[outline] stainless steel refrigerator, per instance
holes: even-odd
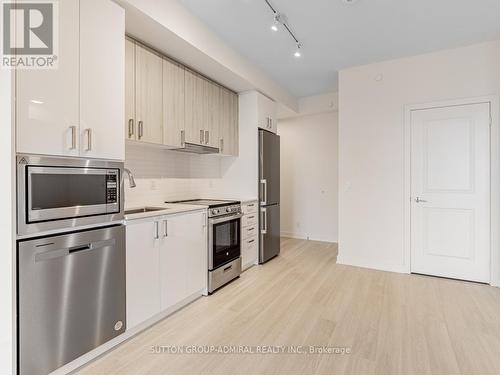
[[[280,253],[280,136],[265,130],[259,129],[259,190],[260,212],[260,231],[259,254],[259,263],[264,263],[276,256]]]

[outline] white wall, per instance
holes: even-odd
[[[281,232],[283,236],[333,242],[337,242],[338,236],[338,178],[337,174],[338,160],[338,112],[330,112],[279,120],[278,125],[278,132],[280,136],[281,146]]]
[[[2,176],[2,182],[0,189],[0,300],[0,374],[10,374],[14,372],[13,352],[13,326],[14,292],[15,288],[13,271],[14,267],[13,211],[14,207],[12,191],[14,182],[13,165],[13,137],[11,117],[11,72],[7,70],[0,70],[0,125],[2,132],[0,139],[0,169]]]
[[[500,40],[446,51],[389,61],[342,70],[339,75],[339,262],[343,263],[401,272],[407,270],[408,261],[404,256],[404,227],[403,220],[404,198],[404,150],[403,146],[404,110],[405,105],[461,98],[475,97],[500,93]]]

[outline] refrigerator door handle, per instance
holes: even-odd
[[[267,209],[265,208],[261,208],[261,219],[262,225],[261,234],[267,234]]]
[[[267,181],[266,179],[262,179],[260,180],[262,191],[262,198],[261,205],[266,205],[267,203]]]

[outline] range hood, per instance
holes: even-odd
[[[175,149],[172,150],[183,152],[199,154],[215,154],[219,153],[219,148],[204,145],[200,145],[187,142],[183,142],[184,147]]]

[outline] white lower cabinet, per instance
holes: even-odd
[[[159,264],[160,254],[160,242],[156,235],[157,221],[149,220],[145,221],[141,220],[137,220],[128,222],[126,228],[126,284],[127,318],[127,328],[131,328],[159,313],[161,311],[160,292],[160,268]]]
[[[207,273],[206,259],[207,255],[206,224],[206,215],[198,213],[191,213],[183,215],[163,218],[161,224],[163,242],[160,247],[160,262],[161,308],[165,309],[180,302],[185,298],[205,288]]]
[[[245,270],[258,263],[258,253],[259,247],[258,238],[258,201],[250,201],[248,202],[242,203],[242,208],[243,216],[241,220],[241,247],[242,269]]]
[[[127,223],[127,329],[132,328],[165,310],[174,306],[197,293],[201,294],[206,287],[207,273],[207,245],[206,212],[198,211],[173,215],[162,216],[145,219],[132,220]]]

